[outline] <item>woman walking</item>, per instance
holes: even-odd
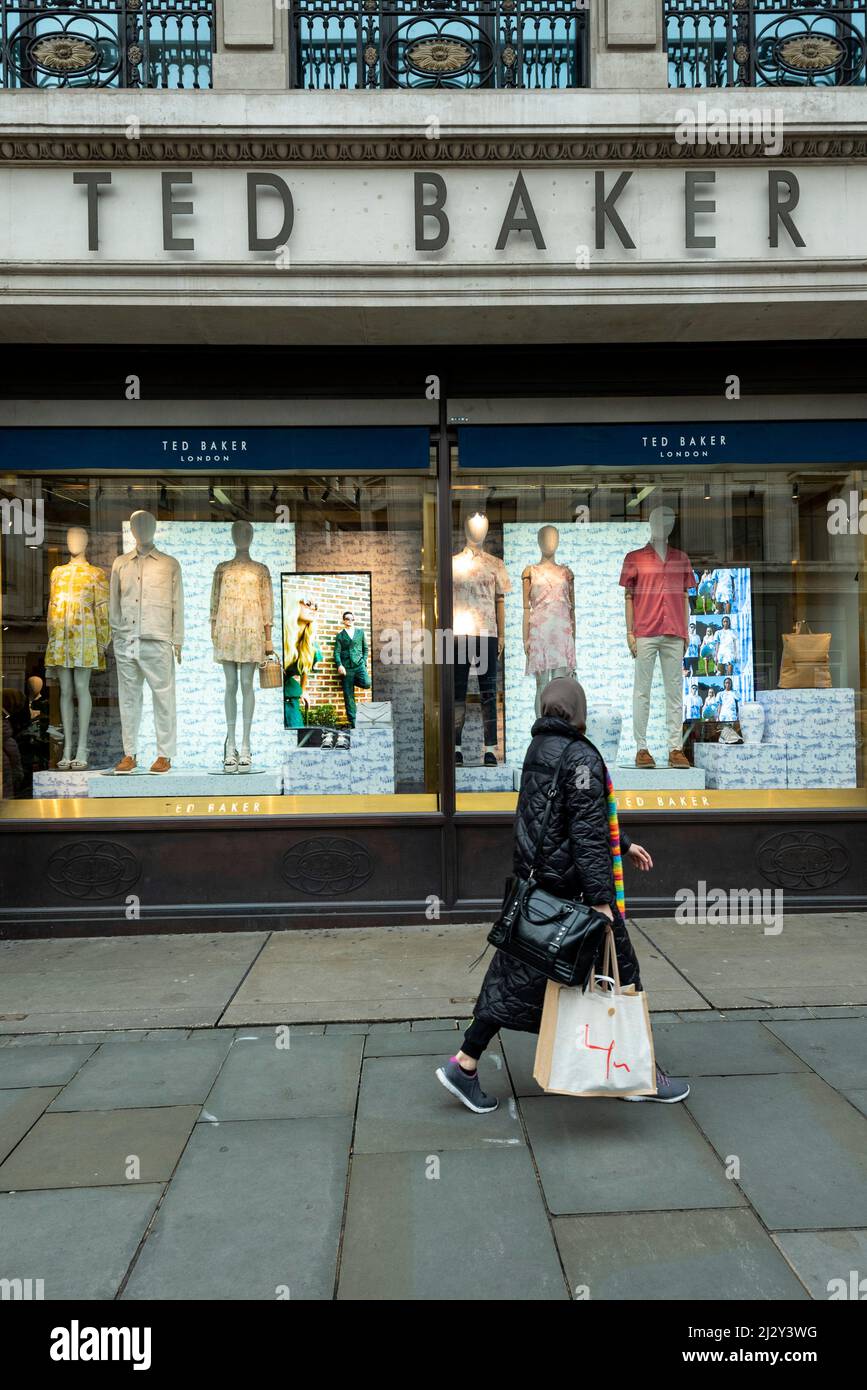
[[[618,905],[608,800],[609,777],[600,753],[585,737],[587,701],[581,684],[570,678],[556,678],[541,693],[541,715],[532,728],[532,739],[525,758],[515,824],[514,873],[525,880],[529,876],[551,780],[563,749],[568,746],[539,860],[538,884],[562,899],[580,900],[609,918],[612,924],[621,984],[641,988],[638,962]],[[494,1110],[499,1102],[482,1091],[477,1072],[478,1060],[500,1027],[535,1033],[539,1031],[547,979],[540,972],[498,951],[488,967],[470,1024],[459,1052],[435,1072],[442,1085],[476,1114]],[[628,1097],[633,1100],[655,1100],[670,1103],[684,1099],[690,1091],[686,1082],[671,1079],[657,1066],[657,1095]],[[652,869],[651,855],[620,831],[620,848],[641,871]]]

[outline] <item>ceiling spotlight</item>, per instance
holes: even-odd
[[[711,500],[711,488],[710,481],[706,479],[704,490],[704,500],[707,501]]]
[[[159,504],[163,509],[167,509],[169,505],[169,500],[167,490],[165,484],[162,484],[160,491]]]
[[[327,502],[331,494],[331,489],[327,485],[321,496],[320,501],[323,503]]]
[[[791,496],[793,501],[797,502],[799,499],[799,485],[797,481],[793,481],[792,490]]]
[[[209,486],[208,491],[208,498],[209,504],[213,505],[217,505],[217,500],[215,495],[213,486]]]
[[[272,505],[276,504],[278,500],[278,489],[275,483],[270,493],[269,500]]]
[[[356,507],[360,507],[361,497],[361,488],[356,486],[354,497],[354,503]]]

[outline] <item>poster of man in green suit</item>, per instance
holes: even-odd
[[[356,688],[371,689],[371,680],[368,668],[369,653],[367,639],[363,627],[356,627],[354,614],[350,609],[342,613],[343,627],[337,631],[334,642],[334,660],[341,683],[344,699],[347,721],[350,727],[355,727],[357,709],[355,695]]]

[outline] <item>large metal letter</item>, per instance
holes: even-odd
[[[423,174],[414,173],[415,223],[415,250],[436,251],[443,249],[448,241],[450,233],[449,219],[444,211],[447,195],[447,188],[445,180],[441,175],[434,173]],[[435,218],[438,224],[438,230],[432,237],[426,238],[424,224],[426,218]],[[427,203],[424,200],[425,189],[433,189],[435,196],[433,202]]]
[[[274,174],[247,172],[247,183],[248,243],[250,251],[271,251],[287,244],[294,225],[294,205],[290,189],[282,178]],[[258,232],[257,201],[259,187],[274,188],[278,193],[282,201],[283,209],[283,221],[280,231],[273,237],[261,237]]]
[[[717,240],[714,235],[700,236],[696,235],[696,216],[700,213],[716,213],[716,201],[711,199],[697,200],[696,193],[699,184],[715,184],[715,171],[690,170],[685,172],[685,249],[715,249]]]
[[[770,170],[768,174],[769,224],[769,243],[771,247],[779,247],[779,223],[782,222],[795,246],[803,248],[806,244],[791,216],[791,212],[799,205],[800,189],[798,178],[793,172],[782,170]],[[786,188],[789,195],[783,203],[780,198],[781,188]]]
[[[605,230],[606,220],[610,222],[620,241],[622,246],[628,249],[634,249],[635,245],[614,206],[632,175],[630,171],[621,173],[617,179],[613,188],[606,198],[605,191],[605,171],[595,171],[595,249],[605,249]]]
[[[508,238],[512,231],[520,231],[529,230],[533,236],[534,244],[537,250],[545,250],[546,246],[537,217],[530,198],[523,175],[519,170],[495,247],[498,251],[505,250]],[[516,215],[519,205],[524,213],[520,217]]]
[[[193,202],[176,202],[173,197],[174,185],[188,185],[193,183],[193,176],[191,172],[163,172],[161,176],[162,194],[163,250],[195,250],[194,238],[175,237],[173,227],[173,218],[177,215],[191,215],[194,210]]]
[[[98,206],[99,186],[111,184],[112,175],[108,172],[74,172],[73,177],[74,184],[87,186],[88,218],[88,249],[96,252],[99,248]]]

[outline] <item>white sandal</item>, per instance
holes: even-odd
[[[70,765],[71,770],[78,771],[87,770],[88,766],[87,760],[73,759]]]
[[[63,771],[70,770],[73,764],[71,759],[64,757],[59,760],[57,764],[57,769]]]
[[[245,772],[250,770],[252,763],[252,754],[248,751],[246,752],[242,750],[238,760],[239,771]]]
[[[227,738],[224,745],[223,770],[227,773],[237,773],[238,769],[238,754],[237,749],[233,748],[230,753]]]

